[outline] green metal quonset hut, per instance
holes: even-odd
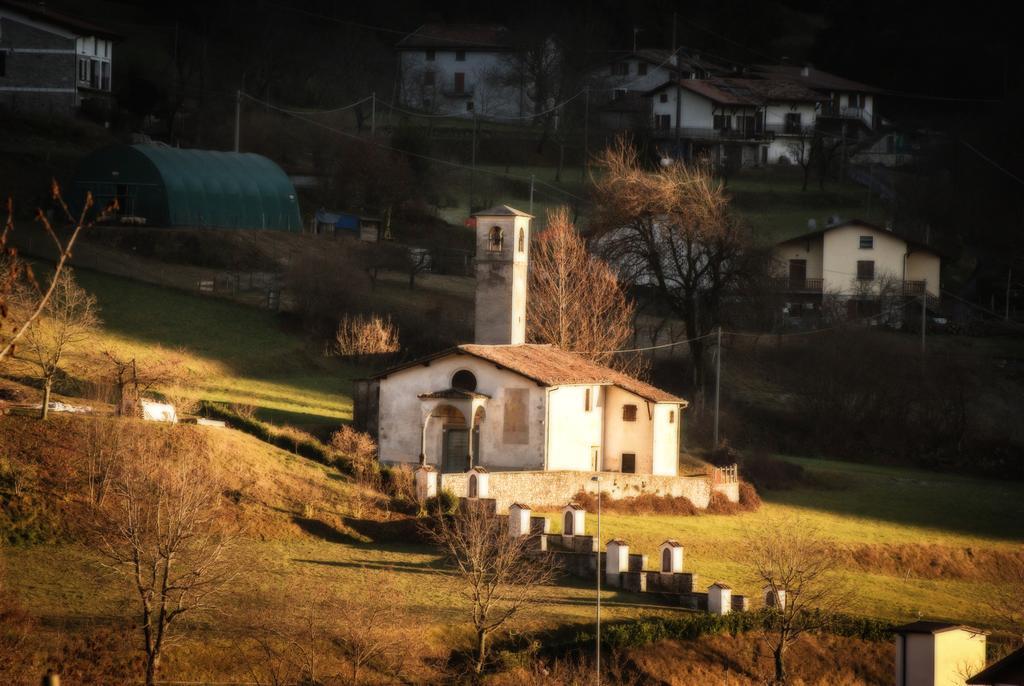
[[[92,191],[98,206],[104,206],[116,197],[119,201],[122,216],[144,219],[147,226],[265,229],[300,231],[302,227],[297,198],[293,185],[282,169],[269,159],[258,154],[175,148],[157,144],[124,145],[116,144],[93,152],[80,163],[73,182],[73,198],[84,198],[87,190]]]

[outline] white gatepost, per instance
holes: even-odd
[[[732,588],[721,582],[716,582],[708,588],[708,612],[712,614],[721,615],[729,614],[731,612],[732,600]]]
[[[467,489],[467,497],[484,499],[488,498],[489,490],[489,474],[487,470],[480,466],[474,466],[468,470]]]
[[[620,573],[629,571],[629,547],[627,543],[620,539],[613,539],[606,544],[606,584],[610,586],[620,586]]]
[[[770,585],[764,587],[764,599],[766,607],[785,610],[787,601],[786,594],[786,590],[781,588],[774,588]]]
[[[510,536],[515,537],[525,536],[531,534],[531,510],[528,506],[514,502],[509,508],[508,524]]]
[[[582,506],[574,502],[569,502],[562,510],[562,514],[563,536],[578,536],[585,535],[585,519],[586,511]]]
[[[668,539],[661,544],[660,549],[660,569],[661,573],[681,573],[683,570],[684,554],[684,548],[676,539]]]
[[[428,498],[437,496],[438,486],[438,474],[436,470],[429,465],[420,465],[415,469],[414,474],[416,493],[417,498],[420,503],[425,502]]]

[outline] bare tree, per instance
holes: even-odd
[[[55,282],[48,290],[50,295],[43,310],[44,317],[38,320],[25,332],[23,350],[25,358],[38,369],[43,387],[43,394],[40,418],[47,419],[53,383],[62,366],[63,359],[69,348],[88,339],[99,326],[96,298],[77,285],[70,267],[53,276]],[[26,309],[33,308],[37,296],[33,290],[24,291],[30,299]]]
[[[820,628],[829,615],[842,607],[847,597],[846,590],[832,573],[839,565],[839,554],[833,542],[811,523],[797,519],[770,520],[748,536],[741,549],[741,558],[752,571],[752,582],[763,588],[772,601],[773,615],[762,633],[774,657],[774,684],[786,684],[785,651],[805,633]]]
[[[243,650],[250,675],[259,686],[292,686],[296,684],[359,684],[368,667],[377,674],[392,678],[401,678],[408,660],[418,652],[409,646],[419,638],[417,628],[403,626],[404,615],[394,601],[398,593],[389,574],[383,574],[375,579],[373,593],[349,593],[337,598],[322,592],[312,594],[293,613],[266,612],[252,629],[253,650]],[[395,634],[402,632],[403,641]]]
[[[438,516],[427,533],[432,542],[440,548],[447,560],[454,568],[461,594],[469,603],[469,613],[475,636],[474,672],[481,674],[486,664],[489,637],[497,630],[519,616],[538,600],[538,586],[552,582],[555,574],[555,566],[549,557],[533,553],[530,537],[511,537],[499,517],[482,507],[465,507],[453,516]]]
[[[154,361],[139,361],[136,356],[117,355],[109,351],[103,351],[109,364],[114,388],[116,411],[119,416],[135,416],[138,411],[138,402],[142,397],[160,387],[168,387],[184,382],[188,376],[188,371],[184,366],[180,355],[173,353],[157,350],[158,358]]]
[[[105,557],[103,568],[123,578],[135,593],[145,656],[145,684],[153,685],[166,647],[172,642],[177,621],[182,615],[210,609],[217,594],[235,575],[224,554],[233,537],[221,520],[222,495],[209,463],[209,448],[200,433],[175,427],[155,427],[135,434],[136,440],[121,451],[121,464],[102,506],[93,506],[93,522],[98,551]]]
[[[995,575],[997,583],[993,585],[993,591],[989,596],[988,605],[991,611],[1003,621],[1013,632],[1019,644],[1024,644],[1024,555],[1009,553],[998,558],[995,565]]]
[[[30,266],[19,258],[17,251],[10,243],[10,236],[14,229],[14,201],[9,198],[7,202],[7,215],[4,226],[0,234],[0,362],[10,355],[21,338],[41,315],[59,282],[59,278],[71,256],[72,250],[82,230],[96,221],[104,219],[119,209],[115,200],[90,221],[89,214],[95,204],[91,192],[86,195],[81,212],[76,220],[72,215],[61,193],[59,186],[55,179],[51,185],[51,197],[73,228],[66,239],[60,239],[43,210],[37,209],[36,217],[56,248],[55,264],[52,278],[45,292],[40,289]],[[12,324],[12,310],[9,302],[19,286],[26,282],[41,292],[40,296],[22,318]],[[11,324],[9,333],[4,327]]]
[[[527,320],[530,342],[551,344],[563,349],[576,352],[599,363],[620,367],[613,352],[626,346],[633,339],[635,306],[622,289],[614,272],[608,264],[588,251],[584,241],[574,227],[567,208],[563,207],[549,212],[546,230],[537,236],[532,247]]]
[[[636,149],[628,139],[620,138],[598,156],[602,173],[594,178],[597,201],[597,220],[596,238],[599,252],[617,267],[627,282],[652,288],[673,314],[684,321],[694,368],[694,382],[699,385],[703,379],[704,336],[720,321],[722,296],[739,285],[750,269],[747,235],[729,211],[727,194],[706,163],[688,165],[677,162],[651,171],[642,167]]]
[[[788,142],[787,149],[793,158],[795,163],[802,168],[802,185],[801,190],[805,192],[808,186],[811,171],[815,164],[816,160],[814,156],[815,146],[815,132],[813,127],[800,127],[796,136]]]

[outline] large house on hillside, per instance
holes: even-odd
[[[533,107],[529,94],[530,84],[510,77],[511,59],[517,50],[503,26],[468,24],[432,24],[422,25],[397,43],[399,70],[399,101],[405,107],[437,114],[470,117],[476,115],[498,117],[515,117],[529,114]]]
[[[788,313],[796,315],[819,308],[825,296],[846,303],[849,314],[871,314],[874,305],[884,298],[894,302],[924,298],[938,299],[941,292],[940,275],[941,257],[935,249],[893,231],[856,219],[840,223],[781,242],[775,246],[776,287],[788,300]]]
[[[120,37],[114,32],[85,20],[52,9],[44,3],[24,0],[0,0],[0,106],[14,111],[66,115],[72,115],[82,107],[100,114],[107,112],[112,104],[113,62],[113,45]]]
[[[609,472],[677,476],[681,439],[681,413],[688,404],[682,398],[570,352],[546,345],[525,344],[525,329],[530,216],[504,205],[476,214],[477,248],[477,282],[475,316],[475,344],[462,345],[386,370],[365,381],[358,390],[358,417],[378,438],[380,460],[392,464],[426,464],[443,473],[461,473],[474,466],[493,471],[538,471]]]

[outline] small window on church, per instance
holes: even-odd
[[[451,382],[452,388],[471,392],[476,390],[477,384],[477,380],[474,374],[467,370],[458,370],[453,376]]]
[[[626,422],[635,422],[637,415],[637,406],[632,404],[628,404],[623,406],[622,419]]]
[[[492,252],[501,252],[503,248],[504,233],[501,227],[495,226],[489,230],[488,245],[488,250]]]
[[[520,228],[518,236],[518,243],[517,248],[519,253],[523,253],[525,250],[525,230],[522,228]]]

